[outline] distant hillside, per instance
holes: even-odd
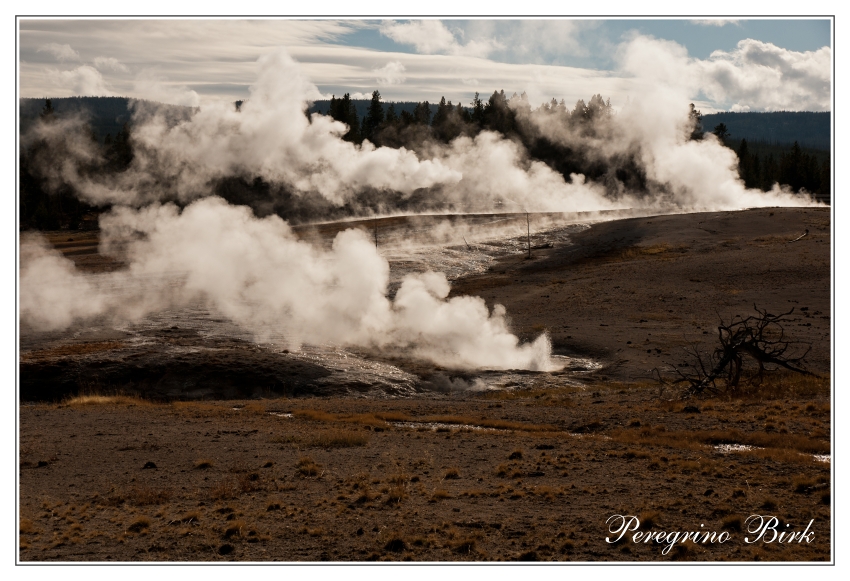
[[[724,123],[732,139],[737,140],[744,139],[777,145],[790,144],[796,141],[803,147],[828,151],[831,146],[830,134],[831,122],[831,112],[747,112],[743,113],[727,112],[703,115],[702,125],[705,132],[711,132],[719,123]]]
[[[64,117],[78,114],[82,114],[86,116],[96,136],[102,143],[107,133],[115,137],[124,125],[131,120],[132,112],[130,104],[131,99],[123,97],[71,97],[69,98],[51,98],[51,104],[57,117]],[[19,102],[20,116],[20,131],[23,135],[38,117],[45,105],[45,99],[23,98]],[[140,101],[144,103],[159,108],[166,107],[171,117],[186,118],[193,112],[193,108],[162,104],[150,101]]]

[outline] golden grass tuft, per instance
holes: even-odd
[[[214,501],[219,500],[229,500],[237,498],[240,495],[241,491],[240,483],[233,478],[226,478],[211,486],[207,491],[207,495],[209,499]]]
[[[229,539],[233,537],[242,537],[245,531],[247,525],[244,521],[240,520],[235,520],[230,523],[225,530],[222,536],[226,539]]]
[[[212,468],[214,465],[214,460],[203,458],[205,459],[199,459],[195,461],[194,465],[194,469],[199,470],[204,470]]]
[[[133,521],[127,528],[127,532],[139,533],[150,528],[151,524],[151,519],[145,516],[141,516]]]
[[[388,494],[386,501],[389,504],[397,504],[408,497],[408,494],[405,486],[401,485],[396,485],[388,490],[387,494]]]
[[[314,477],[319,475],[321,468],[312,458],[306,456],[301,458],[300,458],[296,466],[298,473],[305,477]]]
[[[145,485],[130,488],[125,497],[126,500],[138,506],[151,505],[158,505],[168,502],[172,496],[172,490],[168,488],[155,488]]]
[[[366,446],[369,441],[368,435],[361,432],[356,432],[351,430],[337,429],[319,431],[306,440],[306,445],[310,447],[317,447],[327,449],[357,447]]]
[[[87,395],[79,395],[66,399],[63,403],[68,406],[75,407],[101,405],[143,406],[150,406],[154,403],[136,396],[122,395],[101,395],[89,394]]]

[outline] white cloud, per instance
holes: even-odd
[[[797,52],[753,39],[744,39],[731,52],[716,51],[706,60],[696,62],[699,73],[703,80],[702,89],[709,98],[717,102],[727,103],[729,107],[771,110],[829,110],[831,103],[831,48],[823,47],[817,51]]]
[[[563,62],[564,57],[583,56],[589,54],[589,48],[598,38],[589,38],[586,33],[599,25],[592,21],[557,19],[524,19],[522,20],[494,20],[472,21],[466,26],[462,36],[473,42],[490,42],[495,48],[489,56],[503,62],[517,63],[522,62],[545,63],[551,64]]]
[[[378,85],[394,85],[403,83],[406,79],[405,72],[406,68],[399,60],[388,62],[384,67],[374,69],[374,72],[378,75],[377,79]]]
[[[88,65],[83,65],[74,69],[63,71],[52,70],[49,75],[53,81],[54,89],[60,93],[58,96],[72,95],[77,96],[111,96],[115,94],[108,86],[100,72],[96,69]]]
[[[694,19],[690,21],[692,24],[704,26],[711,26],[722,27],[729,24],[733,25],[740,26],[739,20],[735,19]]]
[[[465,44],[460,44],[454,34],[440,20],[421,20],[402,23],[391,21],[382,24],[380,30],[382,34],[401,44],[413,45],[418,52],[424,54],[445,54],[458,56],[462,55],[484,57],[501,46],[495,39],[485,38],[471,40]]]
[[[47,52],[53,55],[59,62],[72,61],[80,61],[80,54],[72,48],[69,44],[59,44],[54,42],[43,45],[38,48],[37,52]]]
[[[96,57],[93,62],[95,67],[100,70],[106,70],[118,72],[128,72],[129,68],[113,57]]]
[[[133,97],[176,105],[195,107],[199,106],[201,100],[197,92],[181,84],[169,82],[151,70],[145,70],[137,76],[134,82]]]

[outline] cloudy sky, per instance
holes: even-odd
[[[21,97],[58,97],[76,95],[120,95],[197,106],[208,100],[234,100],[247,97],[257,74],[257,58],[282,46],[294,57],[317,88],[314,98],[347,92],[364,98],[377,88],[385,100],[449,100],[468,104],[477,90],[486,98],[495,89],[527,94],[534,105],[557,97],[571,104],[600,92],[618,106],[647,79],[636,79],[629,49],[636,38],[650,36],[665,41],[666,53],[657,63],[659,73],[687,86],[693,100],[705,113],[717,110],[830,110],[831,101],[831,21],[823,19],[706,20],[540,19],[482,20],[85,20],[20,19],[19,24],[19,89]]]

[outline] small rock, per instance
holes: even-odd
[[[157,468],[156,464],[152,461],[148,461],[143,465],[142,469],[152,469],[156,470]]]

